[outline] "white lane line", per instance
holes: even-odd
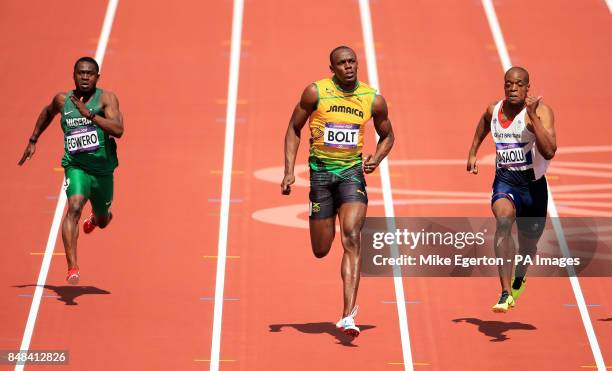
[[[238,90],[243,14],[244,5],[243,0],[234,0],[233,7],[229,76],[226,116],[226,128],[225,135],[221,203],[217,260],[216,283],[214,299],[214,307],[210,370],[219,370],[222,321],[223,301],[228,232],[232,171],[233,154]]]
[[[63,212],[67,200],[63,185],[66,179],[64,179],[60,190],[51,228],[48,238],[42,263],[36,287],[24,332],[20,349],[22,351],[27,351],[29,348],[35,325],[46,280],[50,266],[54,249],[58,234]],[[116,10],[118,4],[118,0],[109,0],[101,32],[96,51],[95,58],[101,69]],[[16,365],[15,371],[23,371],[24,365]]]
[[[486,14],[487,20],[493,36],[494,40],[504,72],[508,70],[512,66],[507,48],[495,10],[494,6],[490,0],[481,0]]]
[[[405,370],[413,370],[413,366],[407,316],[404,291],[401,272],[399,266],[394,266],[393,270],[394,274],[394,282],[403,356],[404,366]],[[369,83],[374,88],[379,89],[379,82],[373,33],[369,0],[360,0],[359,3],[361,23],[362,27]],[[386,158],[379,165],[383,195],[385,214],[388,219],[387,226],[389,230],[395,230],[393,199],[390,179],[388,162]],[[399,256],[397,245],[391,245],[391,256],[395,257]],[[377,142],[380,138],[376,135]]]
[[[612,12],[612,0],[605,0],[606,4],[607,5],[610,12],[611,14]]]
[[[42,263],[35,291],[30,309],[21,344],[19,349],[23,352],[28,351],[33,333],[42,296],[48,272],[50,266],[61,221],[63,212],[66,202],[66,197],[63,185],[60,188],[60,193],[56,207],[50,232],[48,238]],[[24,366],[19,364],[15,366],[15,371],[23,370]]]
[[[573,267],[568,265],[567,270],[570,276],[569,278],[576,301],[595,361],[598,370],[605,371],[606,367],[590,317],[579,280]],[[565,236],[553,197],[549,185],[548,187],[548,209],[555,232],[557,238],[562,252],[565,257],[571,257]]]
[[[569,278],[587,336],[598,370],[606,370],[605,364],[586,305],[579,281],[578,277],[574,276]],[[497,46],[504,72],[513,66],[511,62],[495,10],[491,0],[482,0],[482,2],[493,37]],[[555,202],[549,186],[548,187],[548,209],[554,229],[564,256],[569,257],[570,253],[568,247],[560,221]],[[574,273],[573,268],[567,270],[570,276]]]

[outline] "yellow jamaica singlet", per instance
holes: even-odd
[[[362,159],[363,137],[365,125],[372,115],[372,108],[377,90],[360,81],[357,82],[357,86],[353,91],[347,92],[340,89],[331,78],[325,78],[314,83],[318,91],[318,102],[317,107],[310,117],[309,127],[311,132],[309,166],[316,171],[323,171],[338,172],[361,164]]]

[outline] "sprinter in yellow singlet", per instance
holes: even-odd
[[[338,214],[344,252],[341,268],[344,298],[343,313],[336,326],[348,335],[354,337],[358,336],[360,331],[355,324],[354,318],[357,312],[356,299],[360,276],[360,234],[366,214],[368,201],[364,173],[372,173],[393,147],[394,137],[385,99],[376,94],[376,90],[357,79],[358,64],[355,52],[347,46],[340,46],[330,52],[330,69],[334,76],[314,82],[306,87],[291,117],[285,139],[285,174],[281,184],[282,194],[288,195],[295,180],[294,167],[301,136],[301,131],[308,119],[311,136],[309,161],[310,173],[310,234],[313,253],[318,259],[328,255],[335,235],[335,219]],[[364,128],[371,117],[380,138],[374,155],[369,155],[363,160],[362,155]]]

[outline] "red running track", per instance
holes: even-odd
[[[126,124],[126,135],[119,142],[120,167],[116,173],[115,221],[107,230],[80,237],[79,252],[83,281],[77,288],[64,285],[64,256],[54,256],[36,325],[30,349],[69,349],[71,361],[69,369],[207,369],[211,342],[220,195],[232,3],[228,1],[213,4],[158,2],[154,6],[120,1],[104,63],[100,85],[118,94]],[[307,228],[307,187],[296,186],[290,199],[279,195],[283,135],[293,106],[305,85],[328,74],[328,51],[339,44],[354,45],[360,59],[362,81],[367,77],[358,5],[355,1],[287,3],[246,0],[236,127],[221,349],[222,369],[382,369],[403,367],[401,347],[395,298],[392,279],[363,278],[359,293],[361,337],[351,345],[332,328],[341,311],[341,291],[338,270],[341,248],[337,242],[328,258],[317,261],[310,252]],[[467,176],[463,165],[476,121],[486,104],[502,96],[502,70],[480,1],[438,2],[371,1],[372,14],[381,89],[389,104],[397,140],[389,161],[397,216],[489,216],[488,197],[493,168],[483,163],[480,176]],[[4,311],[0,312],[0,349],[18,349],[32,298],[37,277],[43,252],[62,176],[58,170],[62,141],[55,121],[41,140],[35,157],[22,169],[15,166],[40,109],[56,91],[71,88],[70,69],[77,56],[94,53],[105,9],[104,4],[54,4],[70,23],[49,20],[50,4],[0,4],[3,50],[12,50],[0,62],[6,83],[0,110],[9,137],[2,149],[6,181],[0,185],[6,196],[1,215],[5,245],[0,254]],[[602,118],[609,98],[610,70],[610,14],[603,1],[565,2],[495,2],[512,61],[531,70],[532,91],[542,95],[556,112],[560,150],[548,178],[561,215],[609,215],[609,176],[604,165],[611,159],[608,139]],[[595,364],[577,308],[565,306],[576,302],[567,278],[532,278],[518,308],[503,317],[489,311],[498,293],[497,279],[404,278],[408,312],[413,366],[435,370],[502,369],[578,370]],[[589,310],[604,358],[610,360],[610,278],[580,279]],[[368,176],[371,216],[383,216],[379,175]],[[374,150],[371,127],[366,141],[366,154]],[[307,140],[303,141],[298,163],[305,163]],[[481,150],[481,158],[494,152],[488,141]],[[414,160],[440,160],[438,165],[417,165]],[[23,35],[20,39],[11,37],[18,28]],[[63,251],[59,240],[55,252]]]

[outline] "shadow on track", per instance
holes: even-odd
[[[91,286],[74,286],[68,285],[60,286],[48,285],[44,285],[45,289],[55,292],[58,297],[58,300],[63,302],[67,305],[78,305],[75,299],[83,295],[98,295],[102,294],[107,295],[112,293],[105,290],[95,287]],[[32,284],[27,285],[21,285],[13,286],[18,288],[31,287],[35,287],[38,285]]]
[[[310,334],[328,334],[332,336],[337,340],[337,344],[351,347],[355,347],[358,345],[352,344],[353,338],[343,333],[343,332],[336,328],[335,324],[330,322],[317,322],[313,323],[293,324],[269,324],[270,332],[281,332],[283,327],[291,327],[300,332]],[[377,327],[372,325],[358,325],[358,326],[362,332]]]
[[[536,330],[536,327],[532,325],[519,322],[486,321],[475,318],[458,318],[451,321],[458,323],[464,322],[478,326],[478,331],[492,338],[490,341],[497,342],[505,341],[510,339],[505,333],[510,330]]]

